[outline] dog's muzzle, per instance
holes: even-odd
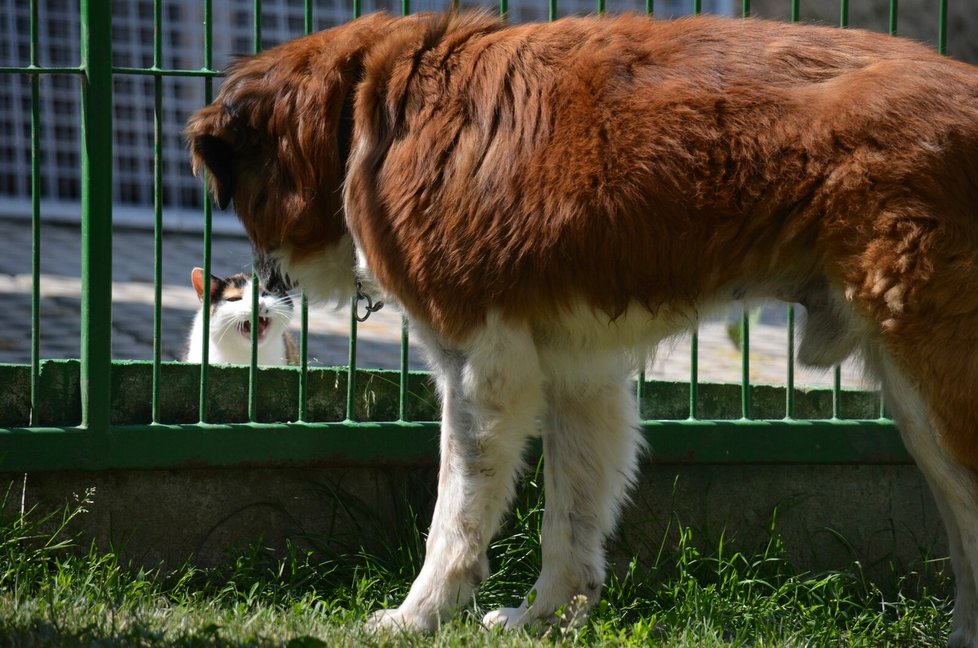
[[[296,286],[281,269],[279,260],[270,254],[253,248],[253,266],[260,283],[269,292],[275,294],[285,294],[293,290]]]

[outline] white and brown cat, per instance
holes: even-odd
[[[204,335],[203,296],[205,287],[204,270],[196,266],[191,273],[191,282],[202,305],[196,314],[188,337],[184,361],[198,363],[202,361],[203,341],[206,337],[209,342],[209,364],[251,364],[252,297],[251,273],[239,273],[223,278],[212,275],[209,282],[210,300],[210,324],[208,334]],[[258,302],[257,361],[258,365],[299,365],[299,354],[294,338],[288,327],[294,312],[292,298],[285,292],[273,292],[260,285]]]

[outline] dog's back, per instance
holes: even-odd
[[[917,222],[943,222],[969,228],[975,197],[967,192],[978,178],[978,76],[972,67],[954,65],[914,43],[865,32],[706,18],[668,22],[625,17],[617,20],[577,19],[475,35],[445,58],[438,48],[424,54],[410,84],[384,94],[361,91],[357,101],[377,119],[362,136],[384,150],[384,180],[376,193],[368,190],[379,170],[352,161],[348,187],[351,224],[360,238],[371,270],[419,315],[460,338],[492,308],[531,319],[576,297],[616,315],[634,301],[652,306],[698,301],[724,288],[778,277],[794,283],[821,272],[858,293],[867,281],[865,264],[880,268],[876,259],[855,260],[889,241],[883,221],[903,211]],[[383,204],[382,226],[396,226],[398,268],[363,212]],[[394,81],[409,76],[410,70],[369,68],[366,72]],[[919,213],[926,194],[945,203]],[[891,318],[874,306],[873,316],[881,323]],[[431,257],[455,261],[432,268]],[[478,267],[478,282],[465,272]],[[484,60],[496,51],[504,61]]]

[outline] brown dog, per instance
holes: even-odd
[[[587,608],[597,599],[605,576],[604,545],[635,472],[641,443],[627,381],[631,360],[665,337],[690,328],[705,311],[734,299],[774,297],[807,305],[810,314],[799,349],[801,361],[827,367],[858,351],[881,382],[908,447],[927,477],[947,525],[958,588],[951,644],[978,646],[978,71],[902,39],[858,31],[706,17],[659,23],[642,17],[580,18],[513,27],[481,14],[395,18],[380,14],[286,44],[234,64],[216,101],[192,117],[188,129],[195,169],[209,168],[211,190],[222,208],[231,200],[256,247],[276,257],[291,278],[320,297],[348,297],[354,285],[355,250],[364,282],[401,304],[428,349],[442,387],[443,419],[439,491],[423,569],[401,607],[376,614],[372,623],[432,629],[468,598],[487,571],[486,547],[510,501],[526,437],[542,433],[546,458],[543,569],[528,603],[488,614],[486,621],[516,627],[571,603]]]

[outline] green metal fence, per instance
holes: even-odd
[[[31,83],[33,283],[31,365],[0,365],[0,471],[81,470],[240,465],[433,463],[437,452],[437,403],[426,375],[408,370],[408,328],[402,330],[400,370],[364,371],[357,369],[357,322],[351,311],[348,365],[339,369],[308,366],[306,299],[301,299],[301,366],[285,368],[258,368],[254,354],[249,368],[209,367],[206,343],[202,367],[161,360],[163,217],[162,187],[163,79],[169,77],[199,78],[209,103],[221,72],[213,68],[213,9],[210,0],[204,1],[204,60],[200,69],[163,69],[163,0],[153,1],[155,30],[153,63],[147,67],[112,67],[112,3],[102,0],[81,0],[81,57],[79,66],[43,67],[38,58],[38,1],[31,0],[31,58],[28,66],[0,68],[0,74],[26,75]],[[750,321],[745,313],[741,323],[742,359],[740,384],[720,385],[700,383],[698,343],[693,335],[690,379],[683,383],[650,382],[640,375],[636,385],[642,423],[658,462],[743,463],[903,463],[909,460],[877,396],[842,389],[837,368],[832,389],[800,391],[794,384],[793,348],[795,309],[787,306],[788,359],[782,388],[750,384]],[[155,87],[154,155],[154,350],[151,362],[113,362],[111,352],[113,79],[120,76],[150,76]],[[40,352],[40,274],[44,251],[40,249],[40,78],[45,75],[72,75],[81,85],[82,244],[81,349],[79,361],[42,360]],[[204,222],[204,271],[211,274],[211,206],[205,199],[201,217]],[[937,48],[944,53],[947,39],[947,0],[939,0]],[[261,45],[261,1],[254,0],[254,50]],[[304,1],[305,31],[313,30],[313,2]],[[889,30],[897,32],[897,0],[890,0]],[[848,25],[848,0],[840,0],[840,26]],[[800,0],[790,0],[790,20],[799,20]],[[548,0],[549,17],[557,16],[557,0]],[[360,0],[352,0],[351,17],[361,14]],[[751,14],[750,0],[742,0],[742,14]],[[701,0],[689,0],[693,13],[701,10]],[[401,11],[411,12],[410,0],[401,0]],[[209,313],[209,293],[204,291],[204,313]],[[215,390],[233,396],[214,401]],[[507,0],[499,0],[499,12],[507,13]],[[596,11],[605,12],[605,0],[597,0]],[[646,11],[655,12],[654,0],[646,0]]]

